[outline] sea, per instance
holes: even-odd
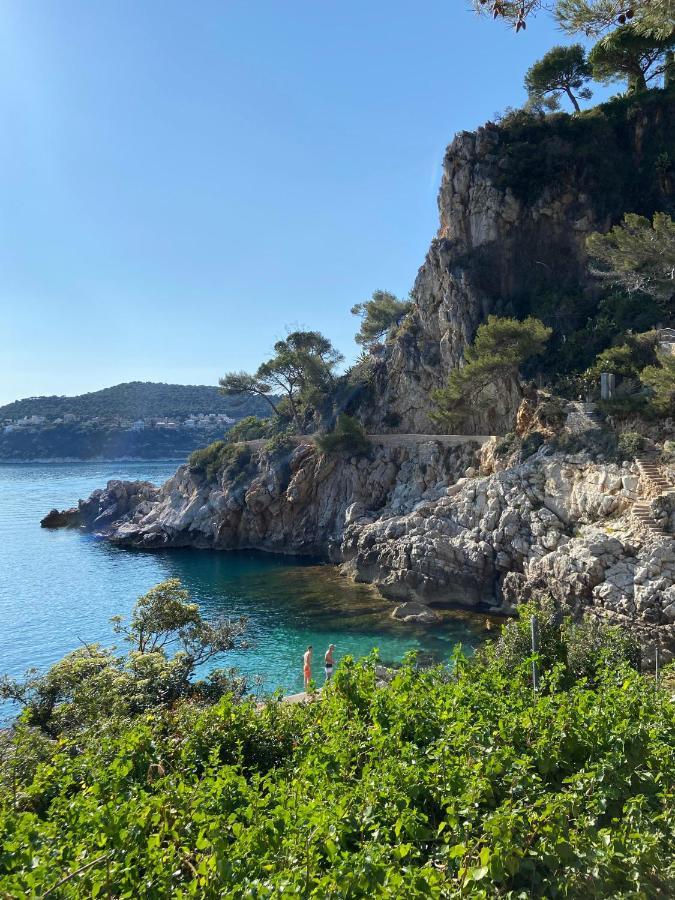
[[[456,611],[444,611],[441,623],[433,626],[410,626],[391,619],[392,602],[381,598],[371,586],[352,584],[329,565],[296,557],[260,553],[184,549],[146,552],[117,548],[92,535],[72,529],[50,530],[40,528],[40,518],[53,508],[71,507],[111,479],[144,479],[159,485],[176,471],[177,461],[0,464],[0,673],[20,678],[30,667],[43,671],[83,643],[116,644],[109,618],[115,615],[128,616],[136,599],[154,585],[168,578],[179,578],[207,617],[248,617],[248,649],[225,654],[212,665],[235,666],[248,680],[251,691],[263,695],[279,689],[289,694],[302,689],[302,655],[308,644],[313,644],[317,664],[330,642],[336,644],[336,661],[345,656],[362,657],[377,648],[384,664],[398,663],[408,650],[417,650],[421,661],[446,661],[459,642],[468,654],[486,638],[485,618]],[[5,722],[13,710],[5,703],[0,710],[0,718]],[[318,684],[322,681],[322,668],[315,666]]]

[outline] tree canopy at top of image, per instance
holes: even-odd
[[[638,33],[664,39],[673,33],[675,20],[675,0],[596,0],[473,0],[474,9],[481,15],[504,21],[513,26],[517,32],[526,28],[528,21],[542,11],[552,13],[562,30],[569,34],[584,34],[590,36],[597,36],[615,27],[628,24]]]
[[[568,46],[555,46],[527,70],[524,81],[528,96],[532,99],[548,97],[551,108],[558,108],[561,94],[566,94],[576,111],[581,111],[577,98],[586,99],[591,98],[591,91],[583,85],[592,77],[591,67],[586,59],[586,53],[581,43]]]
[[[671,35],[661,38],[641,34],[627,26],[616,29],[598,42],[589,53],[588,61],[595,79],[605,83],[609,83],[620,80],[627,80],[629,87],[635,90],[646,90],[650,82],[663,75],[672,64],[668,53],[675,48],[675,28]]]

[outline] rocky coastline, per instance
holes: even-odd
[[[77,527],[93,532],[117,545],[146,550],[189,547],[217,550],[250,549],[320,557],[339,566],[345,577],[374,585],[383,596],[397,603],[398,617],[412,621],[430,621],[435,607],[455,606],[508,614],[535,591],[545,591],[574,614],[586,612],[609,623],[627,626],[640,638],[647,660],[658,646],[665,661],[675,654],[675,508],[661,497],[660,510],[666,530],[658,534],[630,513],[636,500],[650,492],[637,464],[598,462],[587,452],[564,454],[545,446],[527,459],[506,464],[494,453],[498,440],[449,448],[433,440],[406,446],[373,446],[370,457],[328,456],[319,452],[309,438],[281,460],[263,447],[254,450],[248,469],[230,482],[221,477],[210,483],[184,465],[160,488],[145,482],[112,481],[71,510],[50,513],[41,523],[46,527]]]

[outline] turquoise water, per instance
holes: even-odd
[[[483,618],[447,613],[441,625],[425,628],[407,626],[389,619],[391,603],[380,598],[370,587],[354,585],[337,575],[333,567],[265,554],[180,550],[146,553],[119,549],[75,530],[41,530],[38,520],[53,507],[69,507],[111,478],[146,479],[159,484],[176,470],[173,462],[135,463],[127,462],[0,466],[0,673],[19,675],[32,666],[43,669],[83,642],[114,643],[109,620],[114,614],[127,614],[138,596],[163,579],[179,577],[208,615],[249,616],[252,649],[226,655],[218,664],[233,665],[257,680],[260,690],[301,690],[301,654],[310,642],[320,660],[329,641],[337,645],[337,659],[346,654],[361,656],[378,646],[383,661],[398,661],[408,649],[417,649],[437,660],[446,659],[458,641],[473,647],[484,638]]]

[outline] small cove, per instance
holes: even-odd
[[[26,465],[0,465],[0,610],[3,626],[0,632],[0,672],[17,676],[33,665],[43,670],[83,642],[114,643],[109,618],[116,613],[127,616],[136,598],[162,579],[179,577],[208,616],[249,616],[250,650],[228,654],[220,664],[232,665],[258,683],[258,690],[293,692],[301,688],[301,653],[312,642],[318,662],[328,642],[336,643],[338,660],[345,655],[362,656],[378,646],[383,662],[397,662],[409,650],[417,650],[429,660],[446,660],[460,641],[468,650],[484,640],[484,617],[446,610],[439,625],[424,627],[404,625],[389,618],[391,604],[366,585],[355,585],[338,575],[334,567],[296,558],[249,552],[222,552],[183,550],[143,553],[115,548],[94,537],[70,530],[48,531],[39,527],[39,519],[53,507],[69,507],[111,478],[146,479],[159,484],[175,471],[176,462],[88,462]]]

